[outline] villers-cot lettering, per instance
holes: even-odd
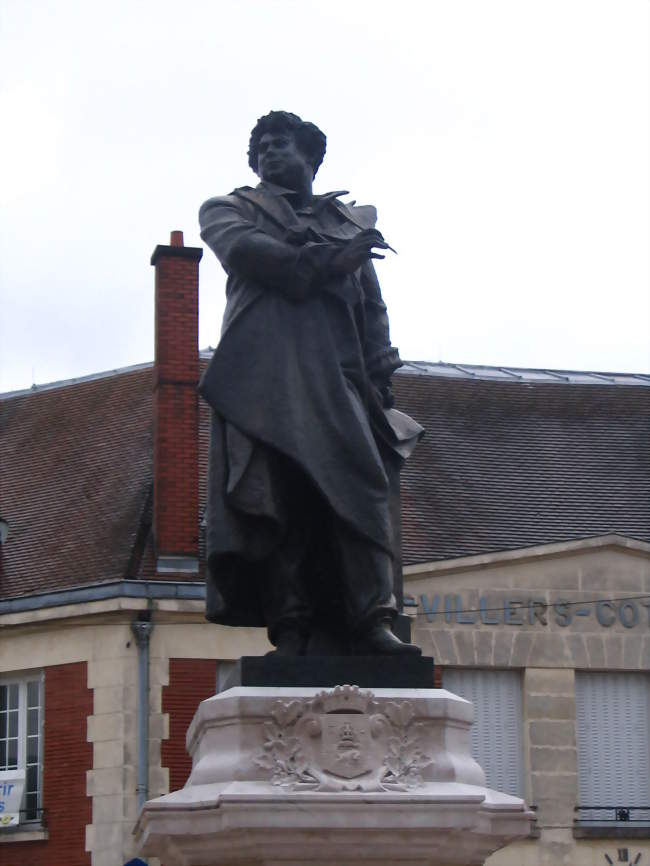
[[[503,600],[496,600],[484,595],[480,596],[478,609],[458,594],[432,595],[421,594],[418,601],[411,597],[404,597],[405,606],[417,606],[429,622],[444,622],[448,624],[475,625],[547,626],[551,620],[561,627],[569,627],[577,617],[592,618],[602,627],[609,628],[618,622],[626,628],[634,628],[644,624],[650,627],[650,599],[601,600],[597,601],[573,602],[562,598],[551,604],[539,597],[514,597]]]

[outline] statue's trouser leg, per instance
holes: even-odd
[[[286,628],[308,636],[312,615],[311,605],[301,579],[301,568],[307,549],[310,535],[305,526],[301,522],[290,525],[285,537],[267,561],[264,578],[261,583],[262,603],[270,642],[276,645],[280,632]]]
[[[337,517],[332,522],[333,539],[337,552],[345,598],[345,602],[348,624],[351,632],[362,631],[379,619],[387,618],[394,619],[397,614],[396,603],[393,593],[393,558],[385,551],[350,528]]]

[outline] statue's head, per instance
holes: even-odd
[[[326,136],[318,127],[289,112],[273,111],[258,120],[250,136],[248,155],[249,165],[262,180],[267,180],[293,188],[296,176],[301,170],[309,172],[313,178],[322,162],[326,148]]]

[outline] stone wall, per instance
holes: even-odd
[[[44,670],[46,687],[44,708],[45,730],[44,778],[50,829],[20,833],[22,841],[6,843],[7,835],[0,836],[0,866],[45,866],[66,862],[80,866],[120,866],[135,855],[132,832],[137,815],[136,782],[137,752],[137,646],[130,625],[147,606],[146,600],[116,599],[109,602],[90,603],[4,616],[1,621],[0,674]],[[150,645],[149,738],[149,796],[154,797],[169,792],[169,768],[162,760],[163,742],[176,753],[184,749],[184,734],[178,743],[171,743],[169,706],[163,711],[163,689],[170,685],[170,662],[193,659],[205,670],[199,695],[186,695],[192,706],[174,708],[183,718],[190,717],[212,682],[215,691],[216,659],[232,659],[244,654],[262,654],[269,648],[263,630],[217,627],[204,622],[201,602],[155,601],[152,610],[154,624]],[[47,781],[54,777],[68,778],[70,767],[77,767],[85,808],[63,786],[61,795],[54,800]],[[83,707],[65,686],[65,678],[56,680],[57,671],[71,671],[78,678],[83,669],[82,694],[88,698]],[[67,732],[82,731],[74,745],[57,735],[51,738],[59,719]],[[60,857],[54,842],[58,839],[68,839]],[[71,830],[71,821],[80,830],[75,837]],[[60,682],[54,691],[47,684]],[[54,748],[58,741],[64,750]]]
[[[642,839],[575,839],[573,823],[577,791],[574,670],[650,670],[650,610],[639,600],[633,609],[608,599],[650,594],[650,546],[610,539],[551,546],[406,570],[405,591],[420,601],[415,617],[415,641],[442,666],[505,668],[522,672],[526,800],[538,808],[539,836],[510,847],[490,858],[490,866],[595,866],[618,861],[618,849],[627,849],[630,863],[640,854],[650,863],[650,842]],[[87,715],[84,745],[93,752],[85,781],[85,799],[91,806],[84,820],[87,834],[78,860],[97,866],[120,866],[134,855],[132,829],[136,817],[137,709],[137,649],[130,624],[147,606],[146,600],[118,599],[8,615],[1,617],[0,672],[44,670],[46,678],[58,666],[84,667],[86,693],[93,696]],[[169,792],[170,705],[162,699],[181,660],[197,659],[209,663],[208,679],[212,678],[215,660],[262,654],[270,648],[262,629],[232,629],[205,624],[201,601],[159,600],[150,608],[154,625],[150,641],[149,747],[149,796],[154,797]],[[6,850],[20,848],[24,861],[33,843],[50,845],[43,839],[0,846],[0,865],[23,861],[7,859]],[[45,711],[46,725],[54,700],[46,694]],[[526,607],[531,598],[538,606]]]
[[[415,613],[415,641],[443,668],[454,667],[518,670],[522,675],[524,760],[527,802],[537,809],[539,838],[513,845],[489,858],[489,866],[604,866],[606,853],[614,863],[619,862],[618,848],[632,863],[640,852],[642,863],[650,859],[650,840],[623,836],[597,839],[576,838],[573,831],[578,791],[576,736],[575,670],[650,671],[650,545],[610,537],[444,563],[406,570],[405,593],[418,603]]]
[[[441,567],[415,574],[410,568],[405,593],[418,602],[416,637],[423,649],[443,665],[513,668],[538,667],[621,670],[646,670],[650,668],[650,556],[631,551],[586,546],[582,549],[575,543],[566,555],[531,555],[527,558],[487,562],[481,557],[481,566],[459,564],[456,571]]]

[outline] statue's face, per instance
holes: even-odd
[[[313,168],[303,153],[298,149],[294,137],[290,132],[279,131],[266,133],[260,138],[258,149],[258,168],[257,173],[262,180],[267,181],[296,190],[304,188],[305,178],[311,181],[313,174]]]

